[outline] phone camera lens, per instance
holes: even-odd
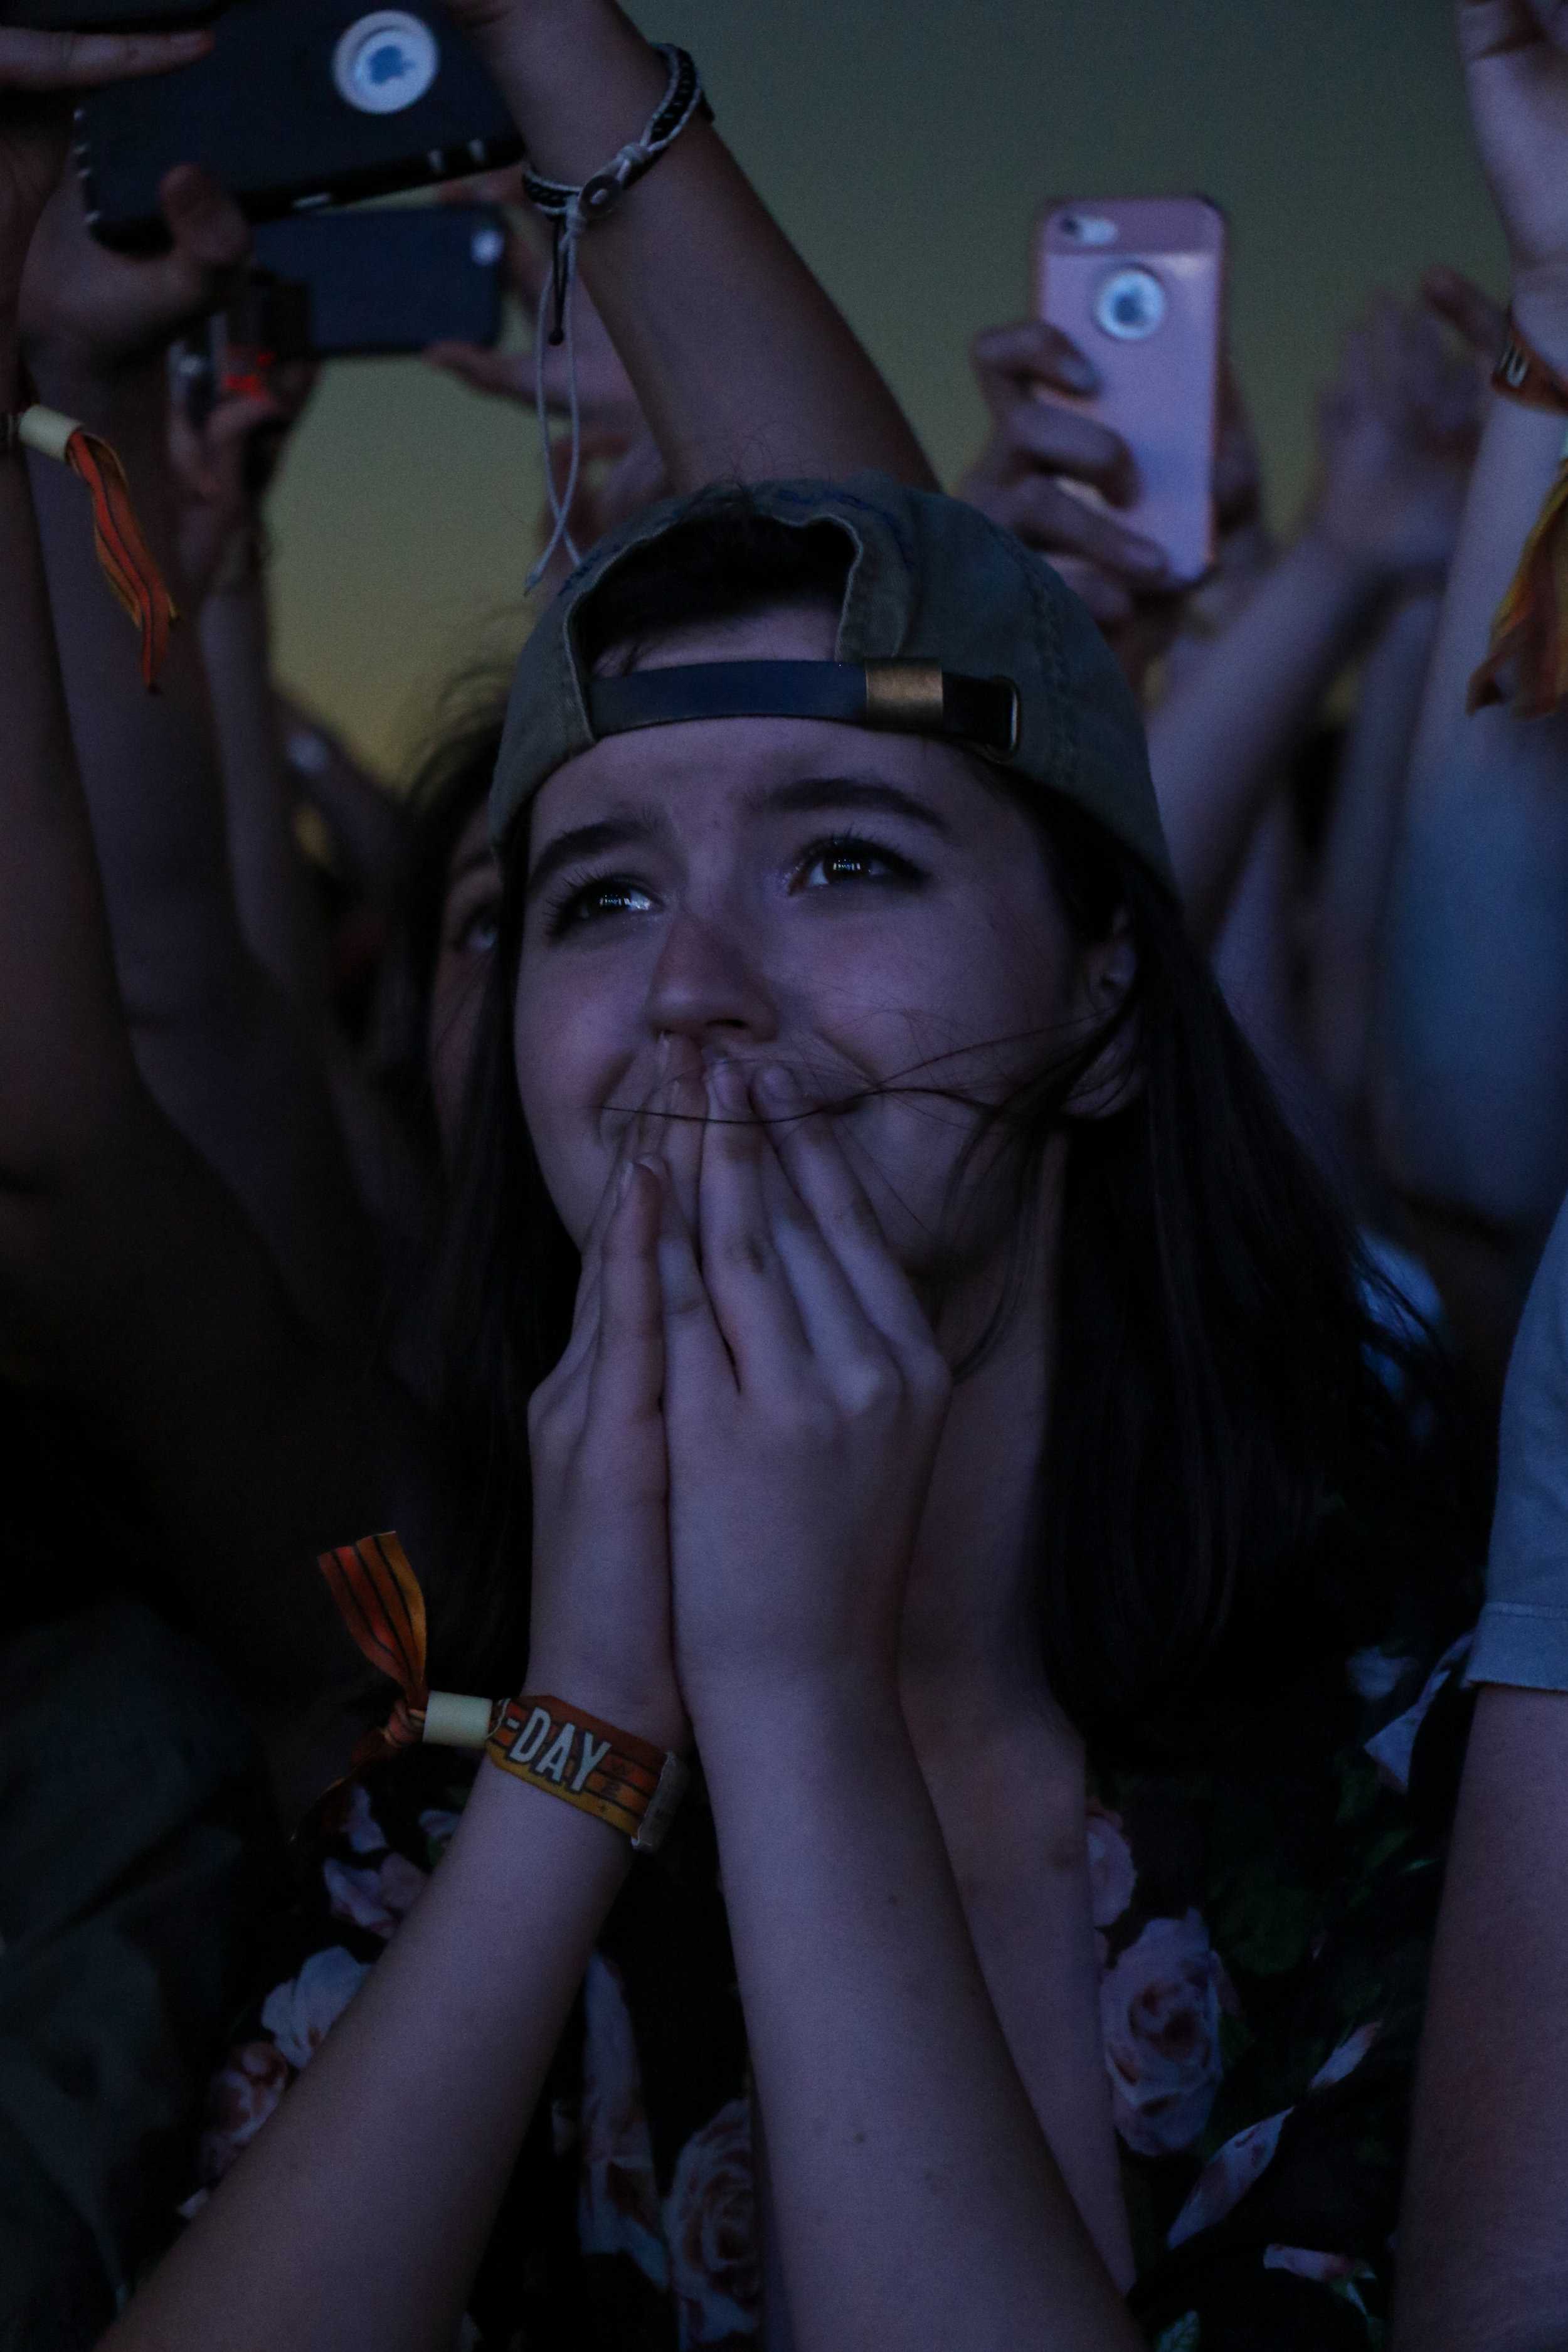
[[[333,58],[333,79],[340,96],[357,111],[373,115],[399,112],[423,100],[437,78],[440,60],[435,36],[422,19],[406,11],[391,9],[374,12],[353,22],[338,40]]]
[[[1117,341],[1142,341],[1154,333],[1164,320],[1168,301],[1162,282],[1148,269],[1133,268],[1117,271],[1101,286],[1094,305],[1094,320],[1104,332]]]

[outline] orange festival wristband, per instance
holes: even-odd
[[[0,413],[0,457],[24,448],[68,467],[85,484],[90,497],[95,548],[100,568],[114,596],[140,632],[142,677],[149,691],[154,688],[167,656],[170,626],[178,617],[177,609],[139,523],[121,462],[110,444],[72,419],[37,404],[16,413]]]
[[[628,1837],[635,1851],[652,1852],[660,1844],[688,1784],[689,1768],[676,1756],[549,1696],[530,1694],[506,1703],[486,1745],[486,1754],[498,1767],[536,1788],[595,1816]]]
[[[386,1760],[419,1743],[484,1750],[501,1769],[601,1819],[626,1835],[638,1853],[654,1852],[661,1842],[689,1782],[689,1768],[678,1757],[551,1696],[529,1696],[502,1702],[429,1688],[426,1667],[426,1622],[423,1593],[396,1534],[390,1531],[321,1554],[319,1563],[347,1630],[366,1659],[400,1688],[386,1724],[365,1734],[353,1752],[354,1769]]]

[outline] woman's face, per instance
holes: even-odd
[[[970,1102],[1000,1099],[1102,1017],[1129,977],[1130,950],[1076,948],[1029,820],[958,751],[917,738],[814,720],[750,718],[653,728],[605,740],[552,775],[531,806],[526,908],[515,1010],[516,1076],[543,1177],[569,1234],[580,1244],[607,1181],[624,1125],[653,1085],[660,1033],[689,1036],[705,1061],[786,1062],[813,1102],[856,1098],[835,1122],[897,1255],[913,1274],[931,1265],[955,1163],[976,1122]],[[644,664],[832,657],[834,620],[816,609],[789,609],[664,640]]]

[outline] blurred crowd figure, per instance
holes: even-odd
[[[274,673],[266,503],[315,389],[302,363],[192,414],[181,339],[229,297],[251,235],[224,188],[189,166],[164,181],[167,251],[130,257],[94,242],[64,152],[69,92],[196,56],[203,36],[58,38],[0,26],[0,417],[37,398],[111,441],[184,617],[149,696],[66,469],[0,445],[0,1422],[12,1562],[0,1603],[0,2347],[522,2347],[558,2325],[605,2347],[1373,2347],[1531,2352],[1568,2342],[1568,716],[1472,701],[1471,681],[1563,456],[1563,415],[1493,382],[1510,331],[1568,385],[1568,23],[1550,0],[1458,0],[1471,121],[1514,273],[1506,290],[1440,268],[1373,302],[1323,357],[1311,491],[1289,529],[1273,515],[1243,382],[1226,360],[1214,479],[1216,562],[1191,587],[1128,524],[1139,459],[1099,416],[1091,357],[1037,319],[974,338],[987,439],[946,495],[862,349],[701,121],[581,244],[572,351],[440,345],[427,358],[481,398],[548,408],[573,541],[520,610],[521,669],[455,677],[395,789]],[[1071,706],[1147,734],[1122,827],[1083,791],[1042,820],[1046,1013],[1026,986],[1015,801],[972,782],[992,926],[843,811],[810,850],[842,908],[783,950],[717,757],[673,816],[656,725],[530,763],[552,659],[587,684],[715,664],[849,660],[854,500],[976,568],[1022,563]],[[318,1559],[394,1528],[420,1577],[435,1681],[490,1697],[542,1689],[703,1766],[668,1849],[624,1871],[503,1777],[423,1748],[363,1764],[395,1692],[350,1637]],[[455,0],[542,166],[577,181],[648,112],[664,68],[609,0],[551,0],[546,58],[524,0]],[[933,865],[970,851],[938,745],[867,732],[845,805],[930,790]],[[876,1021],[906,1023],[929,1140],[907,1142],[910,1234],[849,1079],[899,1089]],[[510,292],[533,319],[552,257],[513,171],[440,189],[440,202],[506,208]],[[760,799],[816,724],[761,709],[711,725]],[[834,1665],[799,1631],[838,1607],[829,1569],[789,1566],[873,1460],[832,1559],[878,1602],[844,1607]],[[1017,1009],[1053,1049],[966,1077],[962,1021]],[[576,832],[654,841],[540,908],[572,812]],[[691,1530],[766,1519],[742,1607]],[[795,1453],[744,1420],[791,1349]],[[931,1004],[877,925],[930,920]],[[791,1274],[793,1304],[743,1293],[746,1244]],[[567,1113],[605,1070],[590,1185]],[[961,1199],[977,1220],[944,1255],[931,1237]],[[733,1493],[698,1441],[730,1429]],[[832,1351],[876,1378],[847,1403]]]

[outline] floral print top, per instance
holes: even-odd
[[[1468,1636],[1431,1671],[1393,1648],[1358,1652],[1343,1675],[1273,1711],[1194,1771],[1100,1773],[1089,1823],[1092,1901],[1100,1950],[1103,2047],[1139,2272],[1130,2303],[1156,2352],[1323,2352],[1379,2345],[1384,2335],[1408,2094],[1467,1704],[1460,1687]],[[474,2287],[461,2352],[523,2352],[563,2338],[589,2352],[671,2352],[748,2346],[757,2332],[760,2294],[745,2041],[706,1809],[691,1801],[661,1853],[635,1868],[593,1959]],[[191,2213],[253,2137],[318,2048],[424,1885],[456,1827],[475,1766],[437,1750],[418,1750],[334,1790],[296,1842],[297,1895],[213,2091]]]

